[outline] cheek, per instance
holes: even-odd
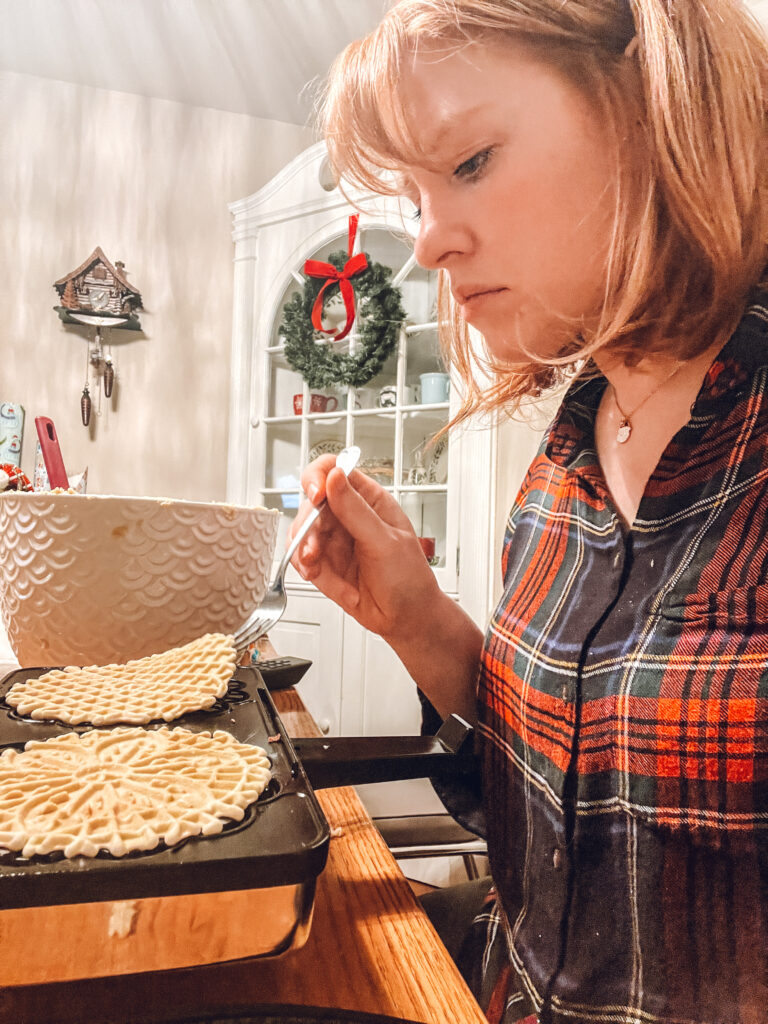
[[[509,224],[507,239],[516,237],[523,243],[518,254],[520,273],[551,302],[557,303],[558,297],[569,307],[585,302],[591,307],[603,291],[614,213],[614,187],[600,168],[586,167],[551,167],[550,173],[531,181],[529,187],[518,193],[526,199],[519,204],[515,230]],[[575,315],[582,311],[578,307],[561,310]]]

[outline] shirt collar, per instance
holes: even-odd
[[[732,404],[759,368],[768,365],[768,292],[755,292],[733,334],[713,361],[703,380],[702,386],[691,410],[693,416],[703,419],[715,415],[723,406]],[[591,363],[589,369],[594,375],[587,379],[579,378],[570,386],[550,428],[545,453],[554,463],[571,470],[595,465],[597,461],[594,438],[594,423],[600,401],[607,385],[607,379]]]

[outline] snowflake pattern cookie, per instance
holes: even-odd
[[[10,689],[4,700],[21,715],[38,720],[53,720],[72,725],[87,723],[94,726],[121,724],[142,724],[156,720],[173,721],[186,713],[207,708],[225,694],[236,667],[236,654],[232,637],[221,634],[207,634],[186,645],[138,660],[103,666],[68,667],[17,683]]]
[[[126,727],[65,734],[43,741],[29,741],[22,751],[10,747],[0,754],[0,847],[28,857],[61,851],[67,857],[95,857],[102,849],[119,858],[134,850],[152,850],[162,842],[170,847],[191,836],[219,834],[228,820],[242,821],[246,808],[258,798],[268,784],[271,772],[269,759],[261,748],[241,743],[224,731],[209,733],[163,727],[154,730]]]

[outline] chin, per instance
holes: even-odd
[[[535,358],[535,354],[540,348],[535,338],[527,337],[521,337],[521,332],[515,331],[516,337],[510,336],[510,322],[514,322],[514,317],[508,317],[503,326],[477,323],[470,324],[482,337],[485,351],[490,359],[506,364],[518,364],[529,363]]]
[[[477,324],[476,328],[483,337],[488,355],[495,360],[508,364],[526,364],[561,357],[567,352],[574,352],[574,335],[572,330],[565,329],[562,320],[545,317],[525,319],[511,314],[501,326],[498,322],[493,323]]]

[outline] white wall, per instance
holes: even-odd
[[[88,465],[91,491],[221,499],[225,492],[232,293],[232,240],[228,203],[256,191],[313,139],[308,128],[8,72],[0,72],[0,282],[0,399],[22,404],[27,416],[21,467],[31,474],[36,437],[33,417],[48,414],[56,423],[67,469],[72,474]],[[80,264],[98,244],[111,261],[123,260],[130,281],[141,290],[146,310],[141,316],[143,334],[113,331],[118,381],[114,405],[103,402],[103,416],[93,416],[91,430],[82,427],[79,408],[86,367],[86,329],[64,327],[52,307],[58,302],[52,283]]]

